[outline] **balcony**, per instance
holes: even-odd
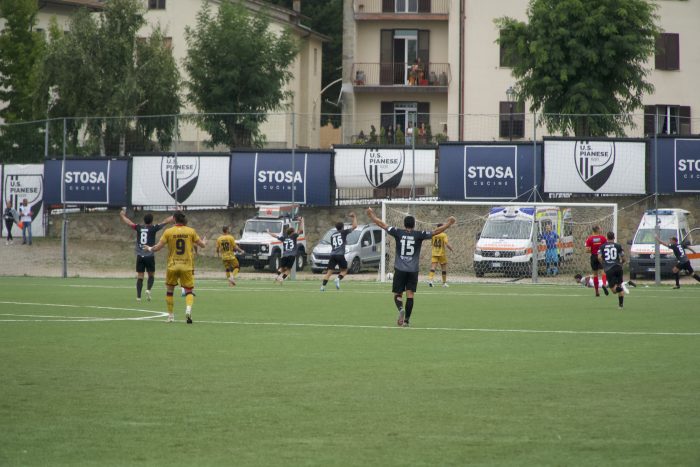
[[[352,70],[354,93],[364,93],[394,91],[403,92],[420,92],[447,93],[451,79],[450,64],[430,62],[422,65],[417,72],[412,70],[413,63],[354,63]]]
[[[353,0],[354,16],[356,20],[381,20],[436,21],[448,21],[451,0]]]

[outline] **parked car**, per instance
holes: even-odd
[[[369,225],[360,225],[352,232],[347,236],[345,257],[348,263],[348,271],[353,274],[358,273],[364,267],[368,266],[375,267],[380,267],[381,251],[382,229],[373,224]],[[312,249],[311,264],[312,271],[317,273],[325,270],[329,261],[331,249],[330,240],[331,234],[337,230],[334,228],[328,230],[316,246]],[[350,224],[346,224],[345,228],[351,228]]]

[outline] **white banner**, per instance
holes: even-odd
[[[341,189],[350,188],[411,188],[413,180],[413,152],[411,148],[335,148],[334,173],[337,188]],[[432,187],[436,186],[435,169],[435,150],[427,149],[415,149],[415,187]]]
[[[175,159],[171,154],[163,156],[139,156],[133,157],[132,168],[131,201],[133,205],[150,206],[172,206],[176,204],[187,206],[206,206],[210,207],[227,206],[229,202],[229,172],[230,156],[211,156],[177,155],[177,171],[175,167]]]
[[[646,171],[646,143],[641,141],[637,142],[605,140],[544,140],[544,192],[553,193],[637,194],[643,194],[647,191],[645,185]]]
[[[5,165],[2,173],[3,211],[5,210],[7,200],[11,202],[14,209],[19,213],[19,207],[25,198],[32,212],[32,221],[31,226],[32,232],[32,236],[41,237],[45,236],[45,231],[43,223],[44,205],[43,207],[44,184],[44,168],[43,164],[31,164],[29,165]],[[15,223],[11,232],[15,238],[15,242],[21,238],[21,229]],[[6,231],[3,225],[3,231],[6,235]]]

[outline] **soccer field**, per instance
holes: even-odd
[[[398,328],[389,284],[347,281],[340,291],[319,292],[320,281],[289,282],[279,287],[269,281],[242,281],[233,289],[222,280],[199,280],[192,325],[184,324],[184,298],[176,297],[176,324],[164,323],[164,289],[159,278],[152,302],[135,303],[134,279],[0,278],[0,465],[478,465],[700,465],[700,286],[688,283],[678,291],[667,286],[633,289],[620,312],[615,296],[594,298],[592,290],[571,286],[459,284],[447,289],[419,286],[411,329]]]

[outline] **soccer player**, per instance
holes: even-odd
[[[664,243],[657,235],[656,237],[660,244],[672,250],[677,260],[677,264],[673,267],[672,272],[674,273],[675,283],[676,284],[673,289],[680,289],[680,271],[685,270],[690,275],[698,281],[700,281],[700,275],[692,269],[690,260],[687,255],[683,246],[678,241],[677,237],[671,237],[669,243]],[[686,246],[687,249],[694,253],[695,251],[689,247]]]
[[[587,239],[585,243],[586,248],[590,255],[590,262],[593,274],[593,280],[596,298],[600,296],[599,289],[599,271],[603,269],[603,268],[598,255],[600,247],[607,241],[605,236],[600,233],[601,227],[597,225],[592,228],[592,234]],[[606,296],[609,293],[607,287],[602,288]]]
[[[446,223],[432,231],[415,231],[415,218],[409,215],[404,218],[404,230],[388,225],[376,216],[372,208],[367,208],[367,215],[372,221],[395,239],[396,248],[392,291],[394,295],[394,302],[398,312],[397,324],[408,328],[414,304],[414,295],[417,288],[421,246],[423,241],[441,233],[448,229],[456,221],[454,217],[449,217]],[[403,307],[403,295],[406,291],[406,308]]]
[[[226,273],[226,277],[231,287],[236,285],[235,280],[240,269],[238,260],[235,255],[236,252],[241,253],[245,252],[239,247],[237,245],[234,237],[230,234],[228,226],[224,226],[222,229],[223,234],[217,240],[216,252],[222,259]]]
[[[540,235],[540,240],[544,242],[546,249],[545,253],[546,275],[557,275],[559,262],[558,248],[559,235],[553,231],[551,223],[545,225],[545,232]]]
[[[155,258],[153,253],[149,252],[144,249],[145,245],[152,246],[156,244],[156,233],[174,220],[172,216],[165,219],[159,224],[153,224],[153,215],[149,213],[143,217],[144,224],[137,224],[132,221],[126,216],[126,212],[123,210],[119,212],[121,220],[136,232],[136,245],[135,249],[136,257],[136,267],[137,279],[136,283],[137,301],[141,301],[142,292],[143,286],[144,272],[148,272],[148,279],[146,292],[147,301],[151,301],[151,290],[154,283],[155,265]]]
[[[168,258],[166,274],[166,302],[168,313],[167,322],[174,322],[174,309],[173,289],[179,284],[186,290],[186,324],[192,324],[192,307],[194,300],[193,290],[194,286],[194,261],[193,246],[196,245],[202,248],[206,247],[206,238],[200,238],[194,229],[187,226],[186,216],[183,212],[179,211],[174,214],[175,225],[164,232],[156,246],[144,246],[147,251],[157,252],[167,244],[168,250]]]
[[[623,305],[625,292],[622,286],[623,282],[623,270],[622,266],[625,261],[625,257],[623,249],[620,244],[615,242],[615,235],[612,231],[607,233],[607,242],[600,247],[598,251],[598,258],[603,267],[608,281],[608,285],[613,292],[618,295],[619,308],[623,310]]]
[[[574,278],[576,282],[585,287],[590,288],[594,288],[593,279],[594,276],[590,275],[586,276],[582,276],[581,274],[575,274]],[[629,291],[628,287],[636,287],[636,283],[631,280],[622,282],[623,290],[629,295]],[[607,278],[605,273],[603,273],[600,279],[599,283],[606,287],[608,286]]]
[[[278,236],[267,230],[267,234],[277,239],[282,242],[282,254],[280,266],[275,281],[281,284],[289,275],[294,265],[298,251],[297,241],[299,236],[303,233],[303,218],[300,219],[301,224],[299,232],[295,232],[294,227],[289,227],[286,232],[284,232],[282,236]]]
[[[348,216],[352,219],[352,224],[350,229],[344,229],[344,224],[341,220],[335,224],[336,232],[332,233],[330,239],[331,248],[332,248],[330,257],[320,290],[324,291],[330,277],[332,275],[336,265],[339,266],[340,271],[335,281],[336,289],[340,289],[340,282],[348,272],[348,265],[345,256],[345,248],[347,236],[357,228],[357,219],[355,213],[351,212]]]
[[[442,287],[449,287],[447,283],[447,262],[446,249],[449,249],[451,253],[453,250],[449,243],[447,234],[445,232],[433,236],[431,242],[432,246],[431,259],[431,265],[428,280],[428,285],[433,288],[433,280],[436,270],[437,265],[440,263],[442,279]],[[438,228],[442,226],[442,223],[437,223]]]

